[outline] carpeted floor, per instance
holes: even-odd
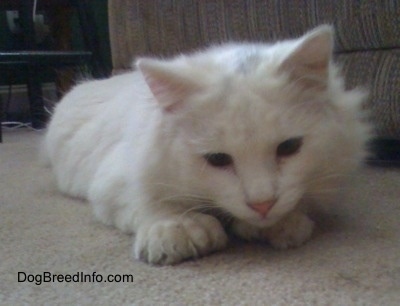
[[[196,261],[189,261],[173,267],[155,267],[130,259],[131,238],[95,221],[87,203],[65,197],[57,192],[49,169],[41,167],[37,161],[37,152],[40,136],[36,131],[5,131],[4,141],[0,146],[0,305],[173,305],[400,305],[400,170],[364,168],[357,177],[347,198],[318,218],[319,230],[312,241],[300,249],[288,251],[274,251],[265,245],[234,242],[227,250]],[[130,282],[44,282],[40,285],[22,280],[30,274],[29,278],[48,272],[77,279],[79,272],[105,278],[109,275],[128,274],[132,275]]]

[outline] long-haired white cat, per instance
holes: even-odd
[[[299,38],[271,44],[245,44],[235,43],[213,47],[200,52],[165,60],[142,58],[137,61],[137,70],[105,80],[90,81],[77,86],[65,96],[56,108],[45,139],[45,150],[55,173],[59,188],[64,193],[89,200],[98,219],[125,232],[134,233],[133,255],[137,258],[154,264],[173,264],[189,258],[195,258],[224,248],[227,243],[226,229],[247,240],[263,240],[278,248],[296,247],[308,240],[312,234],[313,223],[302,209],[307,200],[329,190],[338,189],[340,178],[348,175],[365,156],[365,143],[368,137],[368,127],[363,121],[360,105],[365,95],[357,90],[346,91],[331,60],[334,30],[329,26],[321,26]],[[228,226],[220,220],[229,219]]]

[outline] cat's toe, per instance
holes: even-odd
[[[194,215],[159,221],[147,229],[139,230],[136,236],[136,240],[134,246],[134,254],[136,258],[153,264],[168,265],[177,263],[190,258],[196,258],[217,250],[224,248],[227,242],[227,237],[220,223],[214,217],[198,214],[192,214]]]
[[[268,241],[274,248],[279,249],[285,249],[292,248],[300,246],[310,239],[313,232],[314,222],[306,215],[302,213],[298,212],[291,212],[286,218],[282,220],[271,228],[270,228],[265,231],[265,235]]]

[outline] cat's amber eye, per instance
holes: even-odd
[[[276,151],[276,155],[279,159],[280,158],[288,157],[297,153],[298,153],[303,143],[303,138],[301,137],[294,137],[296,138],[291,138],[279,144]]]
[[[206,154],[203,156],[207,163],[214,167],[218,167],[221,168],[230,166],[233,164],[233,160],[231,156],[229,154],[223,153],[208,153],[210,154]]]

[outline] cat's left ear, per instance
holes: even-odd
[[[165,61],[147,58],[142,58],[137,61],[136,65],[143,75],[147,84],[160,106],[167,112],[173,111],[179,108],[187,98],[191,94],[197,90],[199,86],[187,74],[186,76],[184,67],[180,67],[177,63],[170,61]]]
[[[333,47],[333,27],[328,25],[322,25],[307,33],[299,39],[299,43],[283,62],[278,70],[289,73],[290,79],[298,83],[305,88],[325,89],[327,84],[330,62],[332,57]]]

